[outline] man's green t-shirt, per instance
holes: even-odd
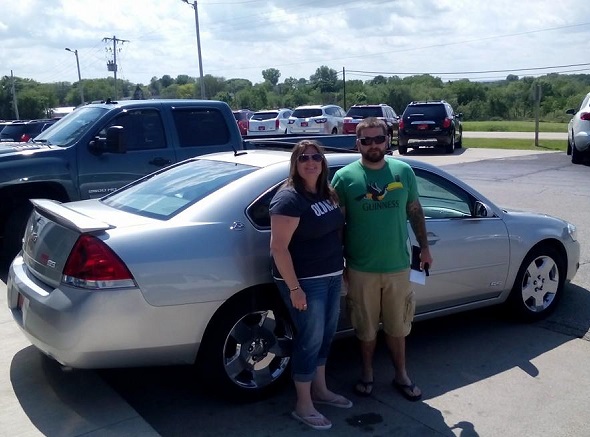
[[[364,167],[360,160],[350,164],[337,171],[331,183],[339,196],[340,205],[345,208],[346,218],[344,249],[347,266],[359,271],[381,273],[397,272],[408,268],[410,264],[410,256],[408,252],[407,204],[419,199],[415,175],[409,164],[386,157],[386,163],[380,170],[374,170]]]

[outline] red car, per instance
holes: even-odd
[[[399,118],[394,109],[386,104],[374,104],[370,105],[354,105],[350,107],[344,119],[343,130],[343,134],[355,134],[357,124],[363,119],[367,117],[376,117],[384,120],[387,125],[392,145],[397,145],[398,139],[398,134]]]
[[[254,113],[255,112],[247,109],[243,109],[239,110],[232,111],[237,122],[241,135],[243,136],[247,135],[248,131],[248,122]]]

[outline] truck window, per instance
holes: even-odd
[[[226,119],[221,112],[215,109],[201,108],[175,108],[172,113],[176,129],[178,134],[180,147],[195,147],[228,144],[230,137]]]
[[[124,140],[128,151],[166,148],[166,141],[160,114],[157,110],[151,109],[136,109],[120,114],[112,120],[100,131],[99,136],[106,137],[106,129],[111,126],[122,126],[124,129]]]

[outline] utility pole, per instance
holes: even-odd
[[[205,99],[205,90],[203,77],[203,73],[201,52],[200,37],[199,26],[198,11],[197,0],[194,0],[192,4],[187,0],[181,0],[184,2],[192,6],[194,10],[195,16],[196,29],[197,43],[198,55],[200,78],[200,87],[201,99]]]
[[[113,43],[113,61],[107,61],[107,71],[114,71],[114,99],[117,100],[117,61],[116,57],[117,49],[117,43],[122,43],[129,42],[129,40],[125,40],[116,38],[116,36],[111,37],[113,38],[107,37],[103,38],[103,42],[107,42],[112,41]]]
[[[76,50],[72,50],[72,49],[66,47],[65,50],[74,53],[76,58],[77,70],[78,74],[79,84],[80,90],[81,104],[84,104],[85,99],[84,98],[83,85],[81,77],[78,53],[77,48]]]
[[[346,81],[345,74],[345,70],[344,66],[342,70],[343,74],[343,107],[345,111],[347,111],[346,100]]]
[[[15,82],[13,74],[13,72],[11,69],[11,87],[13,99],[13,105],[16,117],[16,121],[20,119],[18,110],[16,94],[15,87]]]
[[[539,147],[539,114],[541,95],[541,87],[540,83],[536,83],[534,88],[535,114],[535,147]]]

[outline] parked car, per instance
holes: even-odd
[[[260,150],[225,152],[193,158],[158,171],[100,199],[63,203],[46,199],[33,200],[34,209],[27,226],[22,249],[9,268],[7,283],[7,301],[14,320],[34,346],[67,367],[96,368],[184,364],[196,363],[196,373],[219,392],[231,397],[256,397],[274,390],[288,374],[294,327],[275,286],[269,269],[270,201],[289,173],[289,151]],[[409,163],[414,169],[426,220],[432,255],[436,261],[424,286],[416,285],[416,321],[503,303],[525,320],[538,320],[553,311],[564,293],[564,284],[573,278],[579,266],[580,252],[575,225],[546,215],[503,210],[462,181],[426,162],[397,158]],[[327,160],[331,173],[360,157],[356,153],[328,153]],[[352,328],[344,310],[339,321],[339,334],[350,333]],[[411,244],[417,244],[410,230]]]
[[[342,134],[344,116],[345,112],[340,106],[334,105],[310,105],[308,106],[302,106],[295,108],[289,120],[289,131],[294,134],[305,133],[328,134]]]
[[[585,159],[590,159],[590,93],[588,93],[583,100],[578,110],[573,109],[569,109],[565,112],[573,116],[568,124],[568,135],[567,154],[571,156],[571,160],[573,164],[579,164],[583,163]]]
[[[377,104],[373,105],[354,105],[349,108],[344,119],[343,130],[343,134],[356,134],[356,127],[361,120],[368,117],[375,117],[383,120],[387,125],[391,143],[393,145],[397,145],[398,143],[399,117],[392,107],[385,104]]]
[[[247,109],[242,109],[240,110],[234,110],[233,113],[239,128],[241,135],[243,136],[247,135],[248,129],[248,122],[250,118],[255,112]]]
[[[0,141],[5,142],[26,142],[35,137],[57,121],[57,119],[42,119],[38,120],[14,121],[4,127],[0,132]]]
[[[462,148],[462,132],[461,113],[455,113],[450,104],[443,100],[436,101],[414,101],[408,104],[402,115],[399,125],[399,143],[398,152],[403,155],[407,153],[408,148],[416,148],[424,146],[431,146],[443,148],[446,153],[453,153],[455,148]]]
[[[267,135],[288,134],[288,129],[289,118],[293,111],[290,109],[282,108],[280,109],[264,110],[255,112],[249,120],[248,127],[248,135]]]

